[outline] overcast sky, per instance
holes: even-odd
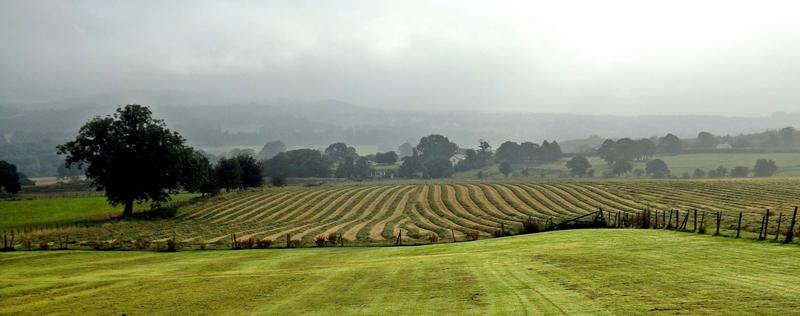
[[[268,1],[16,1],[0,0],[0,104],[89,99],[101,95],[123,99],[165,94],[193,96],[212,102],[255,102],[285,98],[307,100],[333,99],[371,107],[420,110],[512,111],[611,114],[682,114],[767,115],[775,111],[800,111],[800,1],[525,1],[516,2],[496,1]]]

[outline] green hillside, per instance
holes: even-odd
[[[409,314],[635,314],[654,313],[677,314],[792,314],[800,303],[800,250],[792,246],[655,230],[609,230],[564,231],[463,243],[410,247],[372,248],[347,247],[343,248],[272,250],[153,252],[47,251],[0,253],[0,314],[233,314]]]

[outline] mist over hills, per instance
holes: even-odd
[[[156,116],[164,119],[171,128],[181,133],[192,145],[202,148],[229,146],[260,146],[270,140],[281,140],[291,147],[319,147],[341,141],[349,144],[375,146],[380,150],[390,150],[407,141],[414,143],[422,136],[434,133],[444,135],[465,148],[475,146],[479,139],[485,139],[495,146],[506,140],[520,141],[558,140],[566,151],[571,151],[568,140],[586,138],[595,134],[601,138],[644,137],[673,133],[682,138],[693,138],[701,131],[707,131],[717,135],[749,133],[795,125],[800,121],[800,112],[780,113],[759,117],[672,115],[623,116],[505,112],[434,111],[428,112],[378,109],[336,101],[304,101],[288,100],[232,105],[191,105],[175,97],[150,103]],[[63,104],[46,104],[22,106],[0,105],[0,131],[8,141],[24,134],[26,139],[45,137],[59,140],[71,137],[84,122],[94,116],[111,114],[118,104],[90,102]]]

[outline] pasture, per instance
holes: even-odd
[[[76,198],[48,199],[24,201],[1,201],[0,208],[4,215],[3,227],[26,231],[46,218],[51,225],[58,219],[61,226],[36,229],[28,236],[34,243],[52,241],[67,234],[71,241],[164,241],[173,237],[184,243],[228,245],[233,233],[237,239],[270,240],[275,245],[285,245],[288,238],[306,245],[313,245],[316,237],[336,234],[350,244],[395,244],[399,235],[404,242],[428,242],[430,238],[446,241],[490,237],[502,228],[512,232],[521,230],[522,221],[554,222],[576,217],[601,209],[615,213],[619,211],[665,210],[680,209],[682,219],[688,209],[709,213],[703,225],[712,228],[712,212],[722,212],[721,231],[735,228],[737,215],[742,212],[745,232],[755,232],[765,209],[772,210],[769,235],[775,235],[779,218],[783,219],[782,236],[788,227],[786,218],[800,201],[800,181],[790,178],[769,179],[687,180],[621,180],[541,182],[416,182],[341,184],[317,187],[264,188],[199,199],[180,207],[174,215],[168,218],[88,221],[100,211],[105,209],[99,197],[91,203]],[[661,222],[678,220],[661,213]],[[84,203],[85,209],[77,210],[75,204]],[[59,216],[45,217],[50,210]]]
[[[109,204],[104,196],[93,196],[57,197],[44,197],[10,200],[0,200],[0,230],[16,227],[67,224],[79,222],[96,222],[119,216],[122,210],[122,206],[113,206]],[[195,196],[195,194],[180,194],[173,196],[172,202],[179,202],[186,201]],[[149,210],[149,204],[137,204],[134,208],[138,211]]]
[[[562,231],[461,243],[411,247],[363,247],[205,251],[186,251],[174,253],[101,251],[43,251],[0,253],[0,314],[129,314],[231,314],[330,315],[353,314],[415,315],[426,314],[593,314],[711,314],[772,315],[796,313],[800,303],[800,252],[793,246],[658,230],[604,229]]]

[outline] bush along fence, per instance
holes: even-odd
[[[118,236],[112,231],[107,232],[108,238],[103,240],[77,240],[81,232],[90,229],[98,229],[96,225],[83,224],[34,226],[10,229],[2,232],[2,247],[0,251],[89,249],[94,250],[150,250],[170,252],[186,249],[251,249],[346,246],[377,245],[393,245],[400,246],[476,240],[485,237],[500,237],[560,230],[594,228],[618,228],[661,229],[673,231],[786,243],[794,243],[800,233],[800,226],[797,222],[798,210],[796,206],[793,211],[785,213],[766,210],[761,214],[740,212],[702,211],[696,209],[682,210],[677,209],[667,210],[646,209],[639,211],[602,209],[571,218],[530,215],[526,218],[517,218],[517,225],[499,224],[490,235],[479,231],[465,231],[452,228],[422,236],[410,236],[409,232],[400,229],[396,237],[384,242],[353,241],[347,239],[339,232],[317,235],[311,242],[292,238],[291,234],[272,240],[251,235],[240,236],[233,232],[226,243],[224,237],[211,240],[202,240],[194,238],[179,240],[174,230],[166,238],[151,240]],[[166,224],[160,231],[171,229]]]

